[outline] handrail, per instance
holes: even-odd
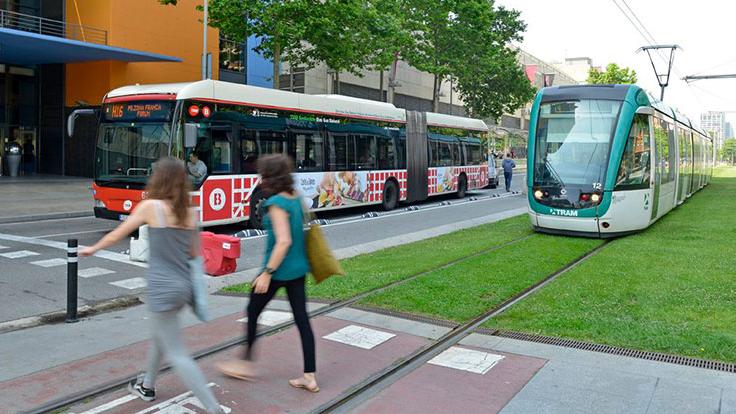
[[[107,45],[107,31],[102,29],[86,26],[68,23],[61,21],[35,16],[0,9],[0,28],[4,28],[29,32],[81,41],[103,45]]]

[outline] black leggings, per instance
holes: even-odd
[[[313,332],[309,320],[306,307],[305,276],[294,280],[286,281],[271,280],[267,293],[257,294],[251,290],[250,299],[247,309],[247,346],[244,359],[252,359],[253,346],[256,340],[256,330],[258,318],[266,306],[274,296],[278,288],[285,287],[295,321],[300,334],[302,347],[305,373],[312,373],[316,372],[315,353],[315,342]]]

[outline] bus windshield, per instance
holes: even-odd
[[[537,124],[534,163],[534,175],[533,180],[535,186],[551,186],[561,188],[572,186],[601,190],[607,167],[611,143],[621,105],[620,101],[600,100],[581,100],[546,103],[541,105]]]
[[[107,105],[99,128],[96,155],[95,179],[98,184],[106,184],[113,185],[117,183],[125,184],[136,183],[142,187],[151,173],[152,164],[161,157],[168,155],[171,138],[171,124],[170,120],[172,103],[165,102],[165,106],[159,103],[128,103]]]

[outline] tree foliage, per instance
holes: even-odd
[[[732,138],[724,141],[723,145],[720,151],[720,157],[722,161],[730,162],[733,166],[736,162],[736,139]]]
[[[281,57],[292,65],[309,68],[324,63],[337,74],[347,72],[360,76],[365,69],[384,70],[399,57],[418,69],[434,75],[434,111],[438,110],[440,83],[450,78],[473,116],[498,118],[503,113],[515,110],[531,98],[533,90],[517,59],[517,52],[509,46],[512,41],[520,41],[526,26],[520,19],[519,12],[495,6],[494,0],[209,0],[209,24],[219,29],[224,36],[231,39],[242,39],[254,35],[263,39],[256,50],[277,64]],[[177,5],[177,0],[158,0],[163,4]],[[274,81],[277,88],[278,75],[275,69]]]
[[[607,65],[605,72],[595,68],[590,68],[587,81],[590,84],[633,84],[637,82],[637,76],[635,71],[627,67],[620,67],[615,63],[611,63]]]

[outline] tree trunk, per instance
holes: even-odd
[[[281,54],[280,45],[277,43],[275,46],[273,53],[273,89],[280,89],[280,68]]]
[[[439,92],[441,81],[439,77],[435,74],[434,77],[433,98],[432,112],[439,113]]]
[[[335,73],[336,91],[337,95],[341,94],[340,77],[339,71],[336,70]]]
[[[383,95],[384,87],[384,72],[382,69],[379,73],[379,100],[384,103],[384,93]]]

